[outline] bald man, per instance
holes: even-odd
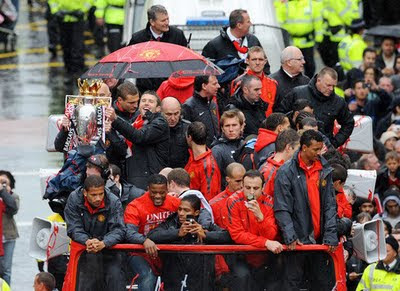
[[[304,57],[300,49],[294,46],[288,46],[282,51],[280,59],[281,59],[281,68],[276,72],[269,76],[274,79],[278,82],[277,93],[275,103],[273,109],[274,113],[275,111],[282,112],[280,106],[283,98],[295,87],[308,84],[310,80],[307,76],[303,75],[305,62]]]
[[[168,166],[172,168],[184,168],[189,159],[188,146],[186,140],[186,134],[187,128],[190,123],[189,121],[182,119],[182,111],[180,102],[176,98],[172,97],[167,97],[162,100],[161,105],[161,110],[164,116],[168,123],[170,129],[169,150],[169,159]]]

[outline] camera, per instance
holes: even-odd
[[[7,183],[3,182],[2,184],[3,188],[6,188],[7,187]]]
[[[255,200],[255,199],[254,195],[251,194],[246,196],[248,202],[249,201]]]

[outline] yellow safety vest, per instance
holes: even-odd
[[[359,0],[323,0],[323,17],[327,25],[326,29],[326,33],[330,38],[331,41],[336,42],[340,42],[343,38],[347,36],[345,26],[349,26],[351,24],[352,20],[360,18],[360,14],[358,8]],[[335,33],[331,32],[333,28],[341,28]]]
[[[359,34],[347,35],[339,44],[338,47],[338,52],[340,64],[345,71],[348,71],[353,68],[357,68],[361,65],[362,61],[362,55],[365,48],[367,48],[367,44],[365,42]]]
[[[375,263],[370,265],[365,269],[362,277],[357,287],[356,291],[361,291],[365,290],[372,291],[400,291],[400,275],[393,272],[389,272],[380,269],[376,269],[377,263]]]
[[[105,23],[108,24],[121,25],[121,27],[124,23],[124,18],[125,14],[124,7],[125,1],[123,0],[96,0],[95,4],[96,8],[95,14],[96,18],[104,18]]]
[[[293,40],[293,45],[302,48],[309,48],[314,46],[316,42],[322,42],[323,36],[322,3],[312,0],[300,0],[290,1],[283,3],[279,0],[275,0],[274,5],[275,6],[277,19],[281,26],[289,32]]]
[[[11,289],[5,280],[4,280],[0,278],[0,290],[3,291],[11,291]]]

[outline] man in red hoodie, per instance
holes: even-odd
[[[193,95],[194,85],[194,77],[180,77],[171,75],[168,79],[161,84],[157,91],[157,93],[162,101],[165,97],[175,97],[182,104],[189,98]]]
[[[292,129],[287,129],[280,133],[277,138],[275,142],[275,146],[276,150],[274,154],[268,158],[264,165],[261,167],[260,171],[263,175],[265,180],[263,191],[263,193],[272,197],[274,196],[274,185],[276,173],[279,168],[282,165],[293,156],[294,152],[299,148],[299,143],[300,137],[296,131]]]
[[[206,144],[207,134],[206,126],[202,123],[197,121],[190,124],[187,131],[186,138],[190,149],[189,150],[190,157],[185,169],[189,174],[191,179],[190,188],[201,192],[208,201],[210,200],[220,192],[221,184],[221,177],[220,170],[211,150],[207,148]]]
[[[163,175],[155,174],[149,178],[149,182],[148,191],[140,197],[132,201],[126,208],[124,215],[124,219],[126,226],[126,241],[129,243],[139,243],[143,245],[147,254],[136,254],[129,257],[128,261],[129,267],[135,274],[140,274],[136,282],[139,286],[139,289],[147,291],[154,290],[156,281],[156,277],[154,273],[160,266],[160,262],[157,256],[157,247],[153,241],[147,238],[147,234],[153,229],[166,220],[169,215],[177,211],[181,200],[168,194],[167,180]]]
[[[276,254],[280,253],[283,249],[282,245],[276,240],[278,236],[278,228],[276,224],[274,215],[272,197],[262,194],[262,188],[264,180],[262,174],[255,170],[248,170],[244,176],[243,181],[243,191],[237,192],[228,198],[226,206],[228,210],[228,214],[225,220],[230,234],[235,243],[249,245],[268,250]],[[255,269],[250,273],[258,275],[252,277],[246,290],[263,290],[264,286],[264,279],[267,275],[262,270],[267,270],[261,267],[267,263],[267,255],[247,255],[247,262],[237,259],[232,271],[236,273],[235,268],[250,268]]]
[[[231,96],[239,89],[243,75],[245,74],[257,76],[260,80],[262,82],[261,99],[269,105],[266,111],[266,116],[269,116],[272,112],[275,102],[277,92],[277,88],[278,82],[268,77],[264,72],[264,65],[268,62],[267,57],[263,49],[259,46],[254,46],[248,49],[248,54],[246,60],[248,67],[245,73],[232,81],[231,90]]]
[[[275,141],[279,133],[291,127],[288,117],[284,114],[280,113],[273,113],[267,118],[263,121],[261,127],[258,132],[258,136],[254,148],[254,163],[258,169],[272,153],[275,152]]]
[[[223,217],[227,214],[226,201],[231,195],[238,191],[242,190],[243,186],[243,177],[246,172],[245,168],[240,164],[235,162],[228,165],[226,169],[226,175],[227,173],[226,179],[227,185],[224,191],[223,191],[213,198],[211,199],[209,203],[212,209],[214,217],[214,222],[219,226],[225,229],[228,227],[224,223]]]

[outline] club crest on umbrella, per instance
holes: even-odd
[[[160,55],[161,53],[161,51],[157,49],[146,49],[141,52],[140,55],[143,59],[149,60],[154,59]]]

